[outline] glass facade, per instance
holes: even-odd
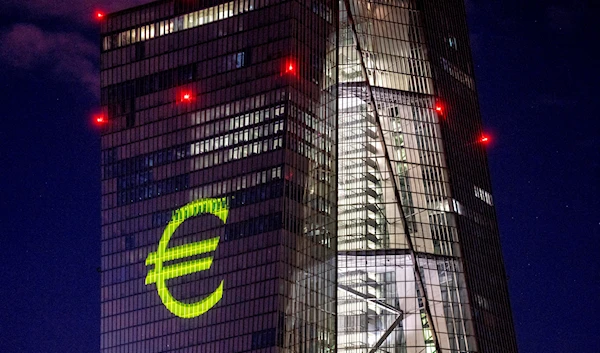
[[[340,72],[339,119],[340,123],[339,182],[339,246],[338,337],[340,352],[477,352],[460,256],[455,216],[452,212],[452,197],[436,105],[431,67],[424,36],[422,19],[414,1],[379,3],[363,1],[344,1],[340,14],[339,30],[342,36],[339,60]]]
[[[463,1],[379,1],[343,0],[340,5],[339,30],[339,120],[338,281],[338,352],[517,352],[492,200],[484,150],[479,141],[482,131],[473,80]]]
[[[102,104],[107,121],[102,136],[102,352],[333,352],[335,348],[336,244],[336,122],[335,55],[335,41],[319,39],[335,38],[333,4],[325,2],[238,0],[230,2],[164,1],[110,15],[102,27]]]
[[[484,151],[477,138],[481,131],[462,1],[451,1],[271,0],[198,1],[162,0],[107,16],[102,24],[101,97],[106,122],[102,134],[102,299],[101,353],[164,352],[413,352],[517,352]]]

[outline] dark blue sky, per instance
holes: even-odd
[[[521,353],[591,352],[600,347],[600,303],[600,261],[596,250],[600,248],[600,127],[596,89],[599,80],[598,57],[591,51],[599,44],[598,5],[589,1],[496,1],[468,0],[468,12],[484,126],[494,138],[488,149],[495,198],[519,344]],[[99,299],[100,231],[99,136],[90,122],[90,113],[98,104],[98,33],[91,16],[96,5],[93,1],[5,0],[0,5],[0,98],[3,111],[0,115],[0,201],[1,205],[0,270],[3,275],[0,288],[0,352],[53,353],[99,351]],[[109,10],[137,4],[144,1],[104,0]]]

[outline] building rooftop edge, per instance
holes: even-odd
[[[130,7],[120,10],[108,13],[105,14],[106,19],[110,19],[115,16],[124,14],[138,11],[145,8],[151,7],[158,4],[162,3],[166,3],[174,1],[175,0],[156,0],[152,1],[148,1],[147,3],[131,7]]]

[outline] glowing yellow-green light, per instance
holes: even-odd
[[[228,214],[228,207],[226,198],[212,198],[194,201],[186,205],[174,212],[171,220],[166,227],[160,240],[157,251],[149,254],[146,260],[146,266],[154,265],[154,269],[149,270],[145,280],[146,285],[156,283],[158,294],[166,308],[175,315],[182,318],[192,318],[202,315],[219,302],[222,297],[224,281],[221,281],[217,289],[199,302],[188,304],[177,301],[171,294],[166,285],[166,280],[210,269],[213,260],[212,256],[166,266],[163,263],[215,251],[218,245],[220,237],[216,237],[191,244],[187,244],[167,249],[168,244],[176,229],[187,219],[203,214],[211,214],[216,216],[225,224]]]

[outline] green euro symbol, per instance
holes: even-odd
[[[160,240],[157,251],[149,254],[146,260],[146,266],[154,265],[154,269],[148,271],[145,281],[146,285],[156,283],[158,293],[165,307],[176,316],[183,318],[193,318],[202,315],[219,302],[222,297],[224,280],[222,280],[216,290],[198,302],[188,304],[177,301],[171,294],[166,285],[166,280],[210,269],[213,260],[211,256],[165,266],[167,262],[215,251],[218,245],[220,237],[216,237],[198,242],[179,246],[167,249],[168,244],[176,229],[187,219],[203,214],[213,214],[226,224],[228,213],[227,198],[208,198],[191,202],[174,212],[171,220],[166,227]]]

